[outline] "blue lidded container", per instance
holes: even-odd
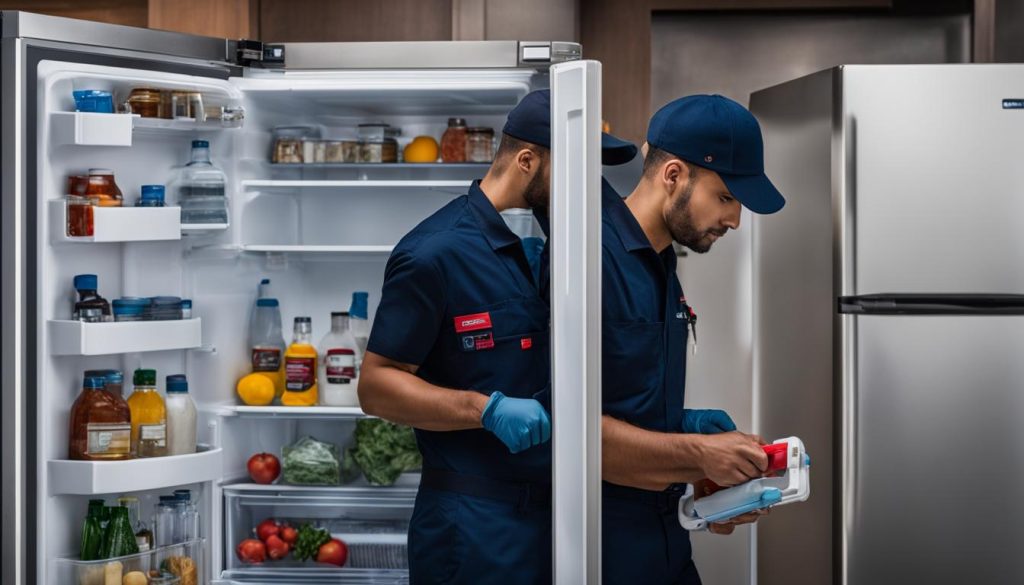
[[[145,320],[178,320],[182,319],[182,299],[178,297],[168,296],[158,296],[149,298],[149,306],[144,315]]]
[[[140,207],[165,207],[165,187],[162,185],[143,185],[141,188],[141,196],[138,203]]]
[[[144,298],[132,297],[126,297],[113,300],[112,305],[114,320],[119,322],[128,321],[140,321],[144,320],[144,313],[149,304],[149,300]]]
[[[80,112],[101,113],[114,113],[113,97],[111,92],[102,90],[74,90],[73,95],[76,105],[76,110]]]

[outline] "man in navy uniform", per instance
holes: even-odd
[[[505,224],[499,212],[511,208],[546,209],[550,196],[550,94],[546,90],[530,93],[509,115],[496,156],[483,181],[473,183],[467,196],[459,197],[422,222],[400,241],[388,261],[381,299],[360,375],[359,398],[365,412],[414,427],[425,465],[408,536],[411,583],[479,583],[526,584],[545,583],[551,580],[550,419],[545,406],[549,397],[549,310],[520,239]],[[603,142],[609,157],[631,159],[636,147],[606,136]]]
[[[759,438],[736,432],[733,422],[723,411],[683,409],[688,328],[696,337],[696,315],[687,302],[677,277],[673,240],[700,254],[708,251],[717,239],[740,226],[741,205],[760,215],[780,211],[785,201],[763,172],[763,143],[758,123],[744,107],[722,96],[691,96],[670,102],[651,118],[641,181],[624,201],[606,182],[603,192],[603,426],[603,582],[696,585],[701,581],[693,562],[688,533],[678,524],[677,506],[686,484],[708,478],[725,487],[761,477],[768,464]],[[762,513],[753,513],[708,528],[714,533],[729,534],[735,525],[755,521]]]

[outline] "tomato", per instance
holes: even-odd
[[[274,560],[279,560],[287,556],[290,550],[290,546],[275,534],[270,536],[266,541],[266,547],[270,558]]]
[[[275,536],[279,534],[280,528],[279,524],[272,518],[266,519],[257,526],[256,531],[257,536],[261,541],[266,542],[270,536]]]
[[[282,526],[279,535],[282,540],[293,547],[298,538],[298,531],[294,527],[288,526]]]
[[[271,454],[267,453],[259,453],[252,456],[248,461],[247,466],[248,472],[253,481],[260,484],[270,484],[277,478],[280,473],[281,467],[278,458]]]
[[[262,563],[266,558],[266,546],[260,540],[252,539],[245,539],[237,547],[236,552],[239,559],[245,563]]]
[[[344,565],[347,560],[348,551],[347,546],[344,542],[338,539],[333,539],[322,545],[319,549],[316,558],[316,562],[330,563],[340,567]]]

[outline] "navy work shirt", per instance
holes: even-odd
[[[528,398],[545,394],[550,385],[549,342],[549,307],[540,297],[519,238],[509,228],[475,181],[468,194],[455,199],[409,232],[397,245],[387,263],[381,301],[366,349],[395,361],[420,366],[416,374],[429,383],[447,388],[479,392],[488,395],[497,389],[509,397]],[[494,434],[482,429],[440,432],[415,429],[425,467],[512,481],[550,482],[551,455],[549,442],[514,455]]]
[[[639,224],[620,196],[606,181],[602,180],[603,316],[602,393],[604,414],[648,430],[663,432],[681,432],[685,379],[688,309],[676,272],[676,254],[671,246],[659,253],[654,250]]]

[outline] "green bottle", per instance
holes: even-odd
[[[90,561],[100,559],[99,553],[104,537],[103,527],[101,525],[101,517],[105,509],[103,500],[90,500],[88,510],[87,516],[83,525],[81,540],[80,557],[82,561]]]

